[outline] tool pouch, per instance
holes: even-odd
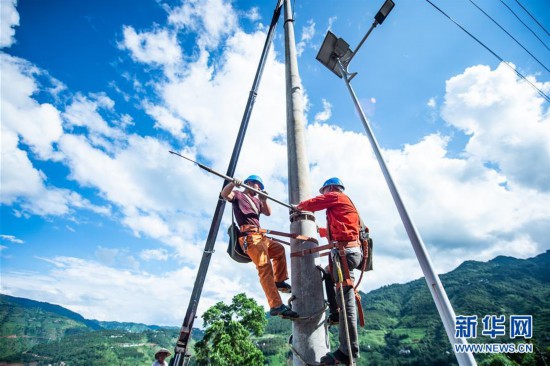
[[[239,243],[239,239],[242,235],[239,228],[233,220],[232,225],[228,228],[229,241],[228,245],[227,252],[232,259],[239,263],[247,263],[251,262],[251,260],[247,253],[245,253]]]
[[[360,239],[361,249],[363,254],[363,258],[361,263],[358,269],[361,269],[366,272],[367,271],[373,270],[373,259],[372,261],[373,253],[373,241],[369,234],[367,227],[362,227],[360,233]]]

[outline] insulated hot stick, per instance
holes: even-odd
[[[170,153],[178,156],[198,165],[200,168],[231,182],[234,180],[233,178],[218,172],[200,163],[178,153],[169,150]],[[290,205],[274,198],[263,192],[243,183],[242,186],[256,193],[261,196],[271,200],[275,202],[292,210],[295,209]]]

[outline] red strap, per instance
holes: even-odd
[[[304,235],[288,233],[273,230],[265,229],[260,229],[259,232],[269,234],[280,236],[293,238],[298,240],[309,241],[313,242],[317,244],[318,244],[318,242],[316,238],[304,236]]]
[[[361,247],[363,251],[363,255],[361,273],[359,278],[355,286],[354,290],[358,290],[357,289],[363,277],[364,272],[365,272],[368,261],[368,258],[370,254],[368,250],[369,248],[368,241],[363,241],[365,240],[360,239]]]
[[[363,327],[365,326],[364,315],[361,303],[361,297],[358,292],[354,290],[355,294],[356,306],[358,311],[358,315],[360,326]]]
[[[346,257],[345,249],[344,248],[340,248],[339,247],[338,252],[340,259],[341,266],[343,271],[344,280],[344,284],[345,286],[349,286],[353,288],[354,284],[352,279],[351,278],[349,269]],[[340,284],[339,282],[335,284],[337,288],[340,288]]]
[[[299,257],[315,253],[326,249],[330,249],[334,247],[334,245],[332,244],[329,244],[325,245],[312,248],[300,250],[292,252],[291,253],[291,257]]]
[[[271,234],[273,235],[293,238],[299,240],[306,241],[310,241],[319,244],[316,238],[304,236],[304,235],[288,233],[273,230],[254,227],[246,227],[246,225],[240,226],[243,236],[247,235],[250,233]]]

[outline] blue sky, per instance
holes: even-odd
[[[2,85],[1,248],[2,293],[61,304],[88,318],[179,325],[183,318],[222,181],[167,153],[176,149],[225,172],[275,2],[207,0],[183,1],[93,1],[2,1],[0,37]],[[550,122],[547,103],[534,89],[425,1],[399,1],[383,25],[376,28],[349,67],[359,73],[352,83],[383,150],[383,154],[439,273],[448,272],[466,259],[488,260],[500,254],[528,258],[550,249]],[[420,269],[343,82],[314,60],[328,28],[355,48],[382,2],[295,0],[296,39],[305,98],[312,195],[326,178],[339,175],[370,228],[376,243],[376,268],[362,285],[364,291],[421,277]],[[284,50],[282,20],[276,32],[236,175],[261,174],[271,195],[287,199],[286,176]],[[467,0],[435,3],[548,95],[550,91],[549,73]],[[231,218],[225,214],[200,309],[245,291],[266,306],[253,266],[233,264],[225,253],[226,228]],[[550,37],[513,0],[504,0],[539,37],[540,41],[498,0],[475,1],[546,66],[550,66]],[[545,0],[520,1],[549,30],[550,12]],[[285,208],[275,207],[273,216],[263,220],[265,227],[282,230],[289,226]]]

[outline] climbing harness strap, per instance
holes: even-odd
[[[244,193],[243,195],[245,198],[249,203],[256,214],[257,215],[259,216],[260,212],[260,210],[255,203],[249,196],[248,194]]]
[[[246,236],[254,233],[261,234],[266,234],[285,237],[292,238],[297,240],[313,242],[317,244],[318,240],[315,238],[302,235],[298,234],[288,233],[267,229],[259,228],[252,225],[242,225],[241,228],[241,236]]]

